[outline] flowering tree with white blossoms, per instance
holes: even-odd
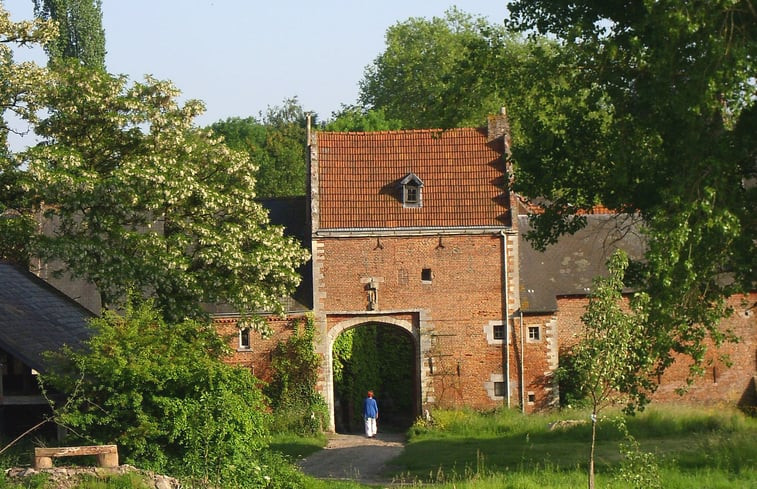
[[[203,316],[201,303],[228,303],[250,320],[245,326],[265,325],[253,313],[260,310],[280,312],[280,298],[291,292],[301,280],[295,269],[309,257],[296,241],[283,235],[283,228],[271,225],[266,211],[254,196],[256,165],[243,153],[232,151],[212,132],[194,127],[193,121],[205,108],[197,101],[177,102],[180,92],[170,83],[147,77],[143,83],[131,83],[125,76],[113,76],[100,69],[82,67],[76,60],[47,69],[31,64],[15,63],[10,45],[48,41],[56,29],[41,21],[13,23],[0,5],[0,76],[0,102],[4,110],[12,109],[23,120],[31,124],[41,142],[15,155],[5,142],[9,124],[3,124],[0,159],[0,213],[12,211],[13,219],[1,219],[0,251],[3,259],[14,253],[62,263],[73,277],[91,281],[99,290],[104,308],[118,308],[131,291],[153,299],[168,321]],[[34,223],[49,223],[52,232],[42,233]],[[15,234],[4,232],[14,226]]]
[[[283,228],[270,225],[266,210],[255,200],[254,187],[256,167],[244,154],[230,150],[221,139],[193,126],[193,119],[203,111],[202,103],[192,100],[181,105],[175,100],[179,93],[172,84],[147,77],[145,82],[129,84],[128,79],[72,63],[58,68],[41,95],[49,113],[35,127],[44,142],[26,151],[22,157],[28,168],[23,188],[34,197],[34,206],[56,225],[53,235],[35,235],[32,250],[45,260],[60,259],[75,276],[86,278],[98,286],[104,306],[114,307],[132,290],[151,296],[168,320],[201,315],[200,302],[229,303],[243,314],[261,310],[279,311],[279,300],[300,282],[295,268],[307,259],[307,254],[293,239],[283,236]]]
[[[26,206],[25,195],[19,184],[19,180],[23,174],[20,161],[13,155],[8,146],[8,138],[11,133],[21,134],[29,129],[27,125],[13,123],[21,120],[34,121],[39,109],[38,88],[48,83],[48,71],[32,62],[15,62],[13,50],[42,43],[52,38],[56,33],[55,27],[52,23],[39,20],[16,22],[11,21],[9,14],[0,2],[0,259],[24,263],[28,258],[28,235],[34,228],[34,222],[30,215],[21,212]]]

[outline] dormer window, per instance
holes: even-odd
[[[424,184],[420,178],[413,173],[410,173],[399,182],[402,188],[402,201],[404,207],[422,207],[422,188]]]

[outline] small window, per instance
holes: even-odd
[[[418,196],[419,188],[415,186],[411,185],[405,185],[405,204],[418,204]]]
[[[239,349],[251,349],[250,342],[250,330],[247,328],[239,330]]]
[[[424,268],[423,270],[422,268],[421,279],[424,282],[431,282],[432,280],[432,272],[430,268]]]
[[[499,397],[504,397],[506,392],[505,391],[505,383],[503,382],[494,382],[494,396]]]
[[[404,207],[422,207],[422,189],[424,185],[422,180],[418,176],[413,173],[410,173],[399,182],[402,190],[402,202]]]
[[[539,341],[540,339],[540,327],[538,326],[529,326],[528,329],[528,339],[531,341]]]
[[[503,325],[494,325],[493,328],[493,338],[496,340],[501,340],[505,339],[505,326]]]
[[[529,405],[530,404],[534,404],[535,402],[535,393],[529,391],[527,397]]]

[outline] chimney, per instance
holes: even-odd
[[[502,107],[499,114],[491,115],[488,116],[487,138],[487,142],[490,143],[500,139],[503,141],[505,154],[510,155],[510,129],[505,107]]]

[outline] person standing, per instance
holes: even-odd
[[[365,424],[366,437],[372,438],[376,436],[377,430],[378,408],[376,400],[373,397],[373,391],[368,391],[366,399],[364,400],[363,413]]]

